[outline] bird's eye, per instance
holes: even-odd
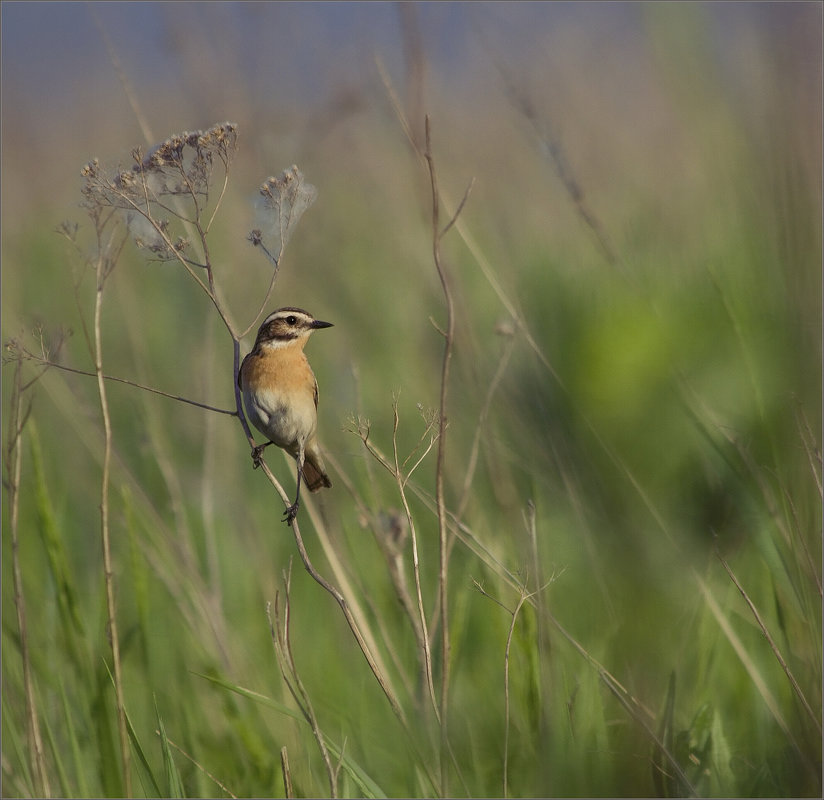
[[[297,318],[293,315],[291,315],[286,318],[287,323],[292,326],[294,326],[297,322]]]

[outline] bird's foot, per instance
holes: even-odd
[[[260,467],[262,454],[264,450],[269,443],[259,445],[253,448],[251,452],[251,456],[253,463],[253,468],[256,469]]]
[[[296,517],[298,512],[299,505],[299,501],[296,501],[293,505],[289,506],[285,511],[283,521],[285,521],[287,525],[291,527],[293,521]]]

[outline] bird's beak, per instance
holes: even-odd
[[[323,328],[332,327],[333,323],[317,320],[313,320],[310,326],[313,329],[319,329]]]

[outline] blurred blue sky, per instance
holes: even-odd
[[[374,50],[388,60],[401,49],[399,4],[394,2],[48,2],[5,0],[2,4],[2,59],[4,88],[21,88],[60,103],[78,76],[88,76],[110,65],[97,23],[103,25],[129,75],[137,82],[152,82],[172,73],[188,32],[210,34],[217,46],[233,45],[237,65],[251,82],[259,79],[260,73],[289,62],[288,81],[311,100],[332,68],[339,77],[357,66],[357,59],[371,59]],[[414,4],[428,58],[445,68],[458,69],[465,62],[470,38],[481,29],[487,36],[492,30],[501,48],[515,53],[528,48],[553,26],[563,26],[570,18],[593,19],[616,28],[638,16],[637,4],[584,2],[512,2],[426,2]],[[268,72],[271,83],[283,82],[284,75]]]
[[[99,89],[101,79],[115,77],[99,25],[105,30],[130,80],[139,88],[162,86],[165,92],[175,91],[182,56],[194,42],[206,60],[214,53],[233,68],[232,78],[241,77],[258,98],[314,102],[336,82],[356,81],[359,74],[372,67],[376,52],[391,67],[398,66],[403,56],[402,17],[398,2],[49,2],[4,0],[2,4],[2,83],[4,112],[28,108],[34,113],[60,113]],[[643,33],[647,11],[657,3],[629,2],[432,2],[412,3],[428,63],[434,73],[447,71],[457,80],[465,79],[477,65],[478,54],[490,45],[516,67],[519,59],[583,32],[580,45],[597,58],[600,41]],[[714,52],[722,61],[728,32],[743,24],[779,24],[775,10],[800,4],[780,2],[715,2],[702,5]]]
[[[402,90],[404,70],[404,12],[397,2],[54,2],[5,0],[0,4],[2,44],[2,103],[3,159],[13,158],[23,145],[41,155],[41,165],[61,146],[63,161],[81,163],[89,157],[89,136],[94,137],[93,152],[113,134],[133,143],[141,141],[141,133],[106,45],[111,47],[155,132],[199,128],[227,118],[246,124],[250,108],[261,113],[321,106],[340,92],[380,86],[374,59],[379,55]],[[489,79],[490,53],[515,68],[532,54],[548,50],[552,37],[565,39],[568,28],[588,32],[594,42],[643,28],[641,4],[612,2],[511,2],[410,2],[425,59],[428,83],[444,85],[449,97],[465,97],[463,88]]]
[[[141,131],[107,49],[107,40],[155,133],[203,127],[226,118],[245,125],[251,113],[288,120],[296,107],[330,108],[339,94],[381,91],[374,58],[383,60],[401,92],[404,84],[404,9],[397,2],[50,2],[5,0],[0,4],[2,43],[2,124],[4,165],[24,147],[37,153],[44,168],[59,146],[61,162],[82,164],[111,135],[127,142],[141,142]],[[809,27],[809,20],[821,22],[822,3],[764,2],[687,3],[692,13],[679,16],[680,2],[530,2],[409,2],[425,60],[427,90],[434,89],[454,108],[467,101],[470,86],[482,101],[503,90],[496,62],[540,88],[552,83],[565,88],[582,82],[582,66],[590,63],[611,79],[611,101],[617,103],[638,93],[637,76],[627,65],[624,55],[650,53],[649,19],[662,13],[677,27],[685,19],[696,28],[685,35],[693,57],[728,87],[730,98],[736,98],[738,75],[749,70],[747,55],[766,36],[779,36],[782,26]],[[821,73],[820,31],[810,34],[813,59],[805,73],[813,78]],[[654,59],[643,62],[648,72],[661,66]]]

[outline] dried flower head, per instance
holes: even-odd
[[[131,151],[132,163],[131,169],[103,170],[96,159],[86,164],[80,173],[85,180],[82,190],[85,208],[94,216],[99,216],[105,208],[123,212],[125,221],[136,244],[149,250],[162,260],[178,259],[189,241],[182,235],[172,238],[169,215],[177,223],[198,222],[209,203],[213,172],[216,165],[222,165],[225,174],[235,153],[237,144],[237,125],[225,121],[204,131],[186,131],[171,136],[147,152],[138,147]]]
[[[81,171],[81,177],[93,177],[97,174],[99,167],[99,162],[96,158],[84,165]]]
[[[303,175],[297,166],[293,166],[276,177],[269,177],[261,186],[259,191],[261,198],[257,204],[257,226],[249,235],[249,240],[256,246],[261,246],[276,264],[282,252],[304,212],[313,204],[317,196],[316,188],[305,181]]]

